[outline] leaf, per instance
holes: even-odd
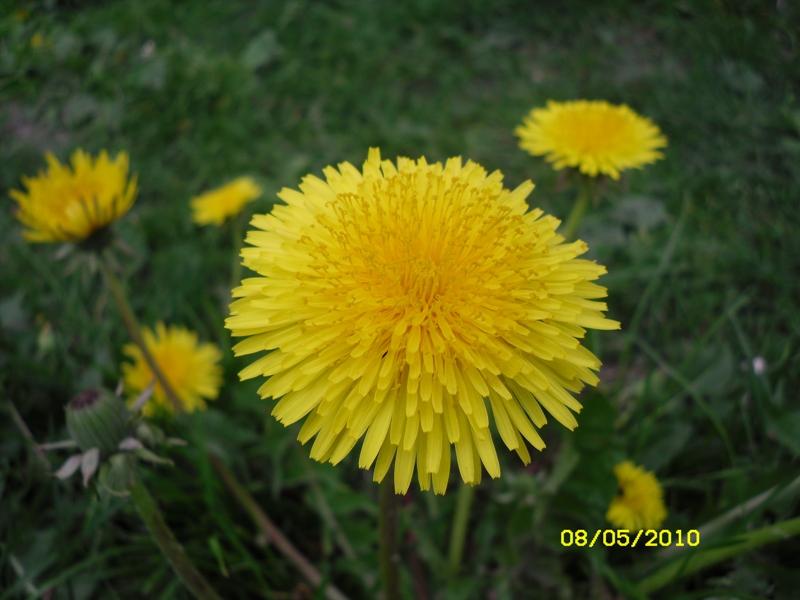
[[[580,458],[577,464],[564,482],[552,506],[579,516],[587,526],[596,526],[602,524],[608,504],[616,489],[616,479],[613,474],[613,467],[621,460],[623,456],[614,426],[616,411],[605,396],[598,392],[580,400],[585,407],[578,417],[579,426],[573,433],[567,434]]]
[[[254,71],[265,66],[272,61],[279,57],[283,52],[283,50],[277,41],[274,30],[268,29],[249,42],[242,54],[241,59],[244,66]]]
[[[767,432],[769,436],[777,441],[787,448],[796,456],[800,456],[800,410],[793,411],[784,411],[779,414],[767,416]]]
[[[683,450],[685,446],[692,434],[693,430],[692,426],[687,423],[677,423],[666,431],[662,431],[652,440],[648,440],[646,449],[639,458],[639,462],[644,465],[651,471],[656,471],[663,466],[669,463],[670,460]]]
[[[710,363],[692,382],[692,386],[696,392],[703,394],[716,393],[723,393],[733,374],[734,370],[734,363],[733,356],[730,350],[727,346],[718,346],[705,353],[701,353],[701,359],[709,355],[714,354]]]

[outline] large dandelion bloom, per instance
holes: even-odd
[[[659,529],[662,523],[667,518],[667,513],[663,500],[663,491],[657,479],[653,473],[645,471],[643,467],[638,467],[628,460],[619,464],[613,469],[618,481],[619,493],[612,501],[607,512],[606,519],[617,528],[633,531],[644,529]]]
[[[199,225],[213,224],[219,226],[228,218],[237,215],[247,204],[260,196],[263,190],[250,177],[240,177],[219,188],[208,191],[190,200],[190,204],[193,214],[193,221]]]
[[[9,194],[19,205],[17,216],[24,226],[23,237],[30,242],[82,242],[126,213],[133,204],[137,188],[135,176],[128,180],[129,159],[127,153],[121,151],[112,161],[104,149],[95,159],[78,148],[71,157],[72,167],[62,164],[50,153],[45,154],[48,167],[47,173],[40,172],[37,178],[21,178],[28,191],[11,190]]]
[[[406,493],[416,465],[420,487],[444,494],[448,483],[452,443],[463,481],[473,484],[480,482],[482,463],[492,478],[501,475],[490,428],[488,404],[503,442],[527,463],[531,459],[524,439],[540,450],[545,446],[535,428],[546,423],[545,410],[570,429],[578,425],[572,413],[582,408],[571,393],[597,381],[598,359],[578,343],[586,328],[617,329],[620,323],[604,319],[605,304],[591,300],[606,296],[606,289],[590,282],[606,271],[601,265],[575,258],[588,249],[584,242],[565,243],[555,230],[560,221],[537,210],[529,211],[525,200],[534,185],[527,181],[512,192],[503,188],[501,172],[488,175],[480,165],[453,157],[444,165],[399,158],[396,164],[381,160],[378,149],[371,149],[361,172],[348,163],[324,169],[325,181],[307,175],[298,191],[284,189],[277,195],[288,204],[254,218],[242,262],[261,276],[244,280],[236,291],[227,325],[235,336],[249,336],[233,348],[237,356],[271,350],[239,373],[242,380],[262,375],[269,377],[258,393],[279,400],[272,414],[286,426],[307,416],[298,436],[303,444],[315,436],[311,458],[338,464],[363,437],[359,465],[369,469],[377,460],[373,479],[381,482],[394,460],[395,491]]]
[[[594,177],[602,173],[619,180],[621,170],[640,167],[664,157],[658,149],[666,147],[667,139],[650,119],[642,117],[625,105],[612,105],[604,101],[577,100],[563,103],[548,101],[546,109],[538,108],[532,110],[514,131],[520,139],[520,146],[534,156],[544,156],[557,170],[566,167],[578,168],[581,173]]]
[[[166,327],[162,322],[156,324],[155,332],[146,327],[142,328],[142,336],[148,349],[172,388],[180,399],[183,409],[187,412],[206,408],[206,402],[217,398],[222,381],[221,354],[217,346],[211,343],[200,343],[196,333],[179,326]],[[122,351],[134,363],[123,363],[121,369],[126,390],[135,395],[143,391],[154,378],[152,372],[141,351],[135,344],[127,344]],[[160,383],[156,382],[151,400],[144,407],[143,411],[146,416],[152,415],[157,404],[169,410],[174,409]]]

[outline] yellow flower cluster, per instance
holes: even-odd
[[[198,342],[198,334],[180,326],[166,326],[159,321],[153,331],[145,327],[142,331],[142,336],[148,349],[170,385],[181,401],[183,410],[190,412],[206,408],[206,400],[215,400],[222,382],[221,353],[215,344]],[[139,347],[134,344],[128,344],[123,349],[123,353],[134,362],[121,364],[125,389],[132,394],[140,394],[150,383],[154,377]],[[148,416],[154,413],[156,404],[168,410],[173,409],[165,392],[160,384],[156,382],[151,401],[144,405],[143,413]]]
[[[667,139],[650,120],[637,114],[626,105],[612,105],[604,101],[577,100],[569,102],[548,101],[547,108],[535,108],[514,131],[520,139],[520,146],[534,156],[543,155],[557,169],[572,167],[589,176],[607,175],[614,179],[619,179],[621,171],[631,168],[639,168],[664,156],[659,150],[667,145]]]
[[[668,515],[663,500],[663,491],[657,479],[653,473],[645,471],[643,467],[634,465],[631,461],[626,461],[617,465],[614,470],[619,485],[619,493],[612,501],[607,512],[606,519],[617,528],[633,531],[644,529],[659,529]]]
[[[394,460],[395,491],[405,493],[416,468],[420,488],[446,492],[453,444],[463,481],[474,484],[480,481],[482,464],[493,478],[501,474],[489,424],[489,407],[503,442],[527,463],[530,459],[525,440],[539,450],[545,446],[536,429],[546,423],[545,411],[571,430],[581,406],[572,394],[597,381],[598,359],[579,343],[587,328],[618,329],[620,323],[604,318],[606,290],[592,282],[606,271],[600,264],[576,258],[588,250],[584,242],[567,243],[555,232],[560,221],[537,210],[529,211],[526,198],[534,186],[528,181],[512,191],[504,189],[500,172],[489,174],[477,164],[453,158],[445,164],[399,158],[396,165],[372,148],[361,172],[347,162],[324,170],[326,181],[308,175],[297,190],[283,189],[278,195],[288,205],[275,207],[271,214],[254,216],[242,263],[259,274],[236,289],[227,326],[235,336],[247,337],[233,349],[238,356],[268,351],[240,373],[240,378],[268,377],[259,394],[279,400],[272,414],[286,425],[306,418],[298,438],[304,443],[315,437],[311,457],[338,464],[363,437],[359,465],[367,469],[377,461],[374,478],[381,481]]]
[[[12,189],[8,194],[19,203],[18,218],[26,228],[22,234],[28,242],[82,242],[126,213],[133,204],[137,189],[135,176],[128,181],[128,154],[121,151],[113,161],[104,150],[95,159],[79,149],[71,157],[72,168],[62,164],[50,153],[45,154],[49,170],[35,178],[23,177],[23,182],[27,189],[27,193]]]

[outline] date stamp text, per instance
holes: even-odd
[[[627,530],[618,530],[608,529],[595,531],[592,536],[585,530],[576,530],[564,529],[561,533],[561,542],[562,546],[594,547],[598,543],[608,547],[617,546],[634,548],[637,544],[647,547],[668,547],[674,545],[678,547],[689,546],[694,547],[700,544],[700,532],[694,529],[686,532],[679,530],[673,532],[669,530],[641,530],[634,532]]]

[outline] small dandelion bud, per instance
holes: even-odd
[[[97,448],[102,456],[106,457],[118,451],[119,442],[128,436],[128,424],[129,414],[123,401],[107,390],[95,388],[91,388],[81,392],[74,397],[65,408],[67,429],[81,450],[85,452],[93,448]]]

